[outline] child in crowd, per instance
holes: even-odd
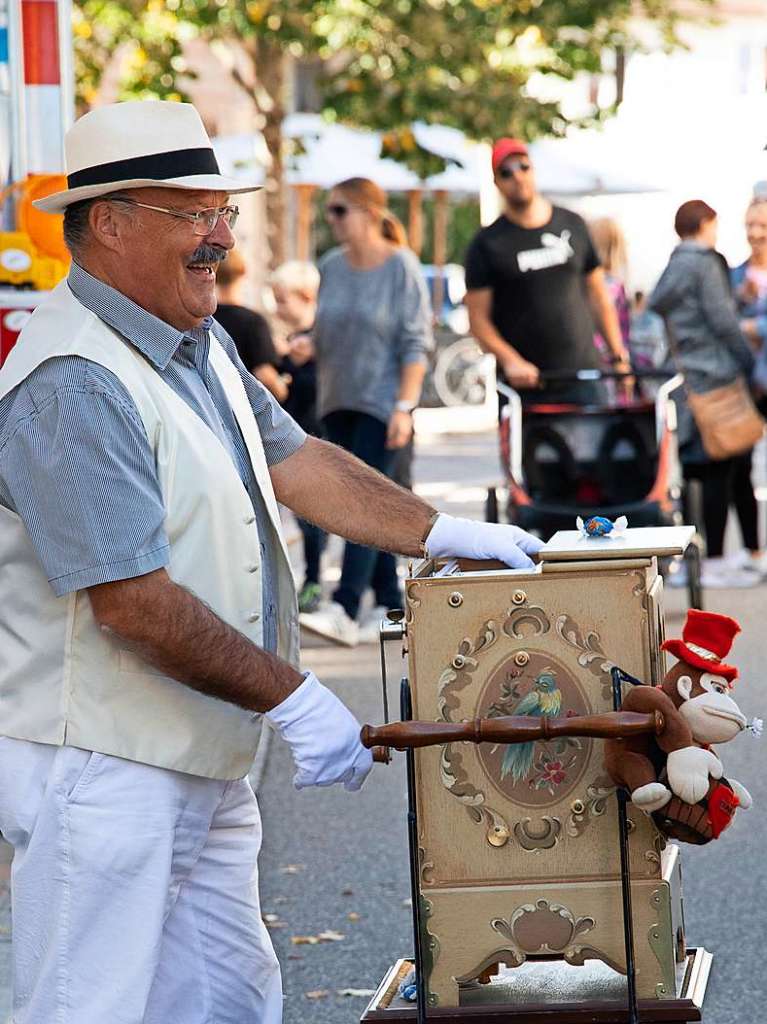
[[[247,370],[267,387],[279,401],[283,401],[288,391],[277,370],[278,357],[268,322],[263,315],[243,305],[242,294],[247,274],[247,266],[240,252],[236,249],[229,252],[227,258],[219,263],[216,272],[217,297],[218,301],[215,318],[231,337]]]
[[[320,278],[317,268],[309,262],[293,260],[283,264],[275,270],[270,279],[277,316],[286,333],[287,352],[283,357],[279,366],[280,375],[288,384],[288,394],[282,405],[307,433],[317,436],[321,434],[316,408],[316,368],[311,332],[314,322]],[[315,611],[319,606],[321,597],[320,562],[326,534],[318,527],[299,518],[298,523],[303,536],[305,567],[305,579],[299,591],[299,611],[304,612]]]

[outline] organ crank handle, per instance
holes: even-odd
[[[510,744],[567,736],[602,738],[626,738],[634,735],[649,733],[660,735],[666,726],[661,712],[641,713],[620,711],[584,716],[531,718],[523,716],[503,716],[460,723],[448,723],[413,721],[393,723],[379,727],[363,725],[360,736],[363,746],[373,749],[373,761],[387,763],[390,759],[388,747],[399,749],[417,748],[461,741],[477,743],[484,742]]]

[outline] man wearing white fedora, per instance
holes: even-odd
[[[215,266],[232,246],[237,209],[229,198],[256,187],[222,177],[200,118],[190,105],[142,101],[98,108],[78,121],[67,136],[68,189],[38,202],[41,209],[65,213],[65,237],[74,259],[70,275],[35,312],[0,373],[0,829],[13,846],[14,1024],[277,1024],[282,1016],[280,971],[259,911],[256,861],[262,835],[257,805],[247,778],[262,713],[292,747],[297,788],[336,784],[359,790],[372,764],[353,715],[311,672],[299,672],[296,596],[279,524],[277,500],[332,533],[408,555],[495,557],[525,567],[540,542],[519,530],[445,517],[330,444],[305,435],[240,363],[232,341],[215,322]]]

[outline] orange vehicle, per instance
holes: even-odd
[[[66,187],[62,172],[64,164],[63,140],[74,114],[70,0],[0,0],[0,172],[3,178],[0,193],[0,364],[4,361],[34,307],[66,275],[69,259],[62,235],[62,218],[38,212],[32,204],[35,199]]]

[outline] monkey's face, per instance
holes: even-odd
[[[696,741],[707,744],[728,742],[747,726],[747,721],[733,698],[729,696],[727,682],[723,677],[710,673],[702,673],[695,683],[689,675],[681,675],[677,680],[677,691],[682,701],[679,710],[687,722]]]

